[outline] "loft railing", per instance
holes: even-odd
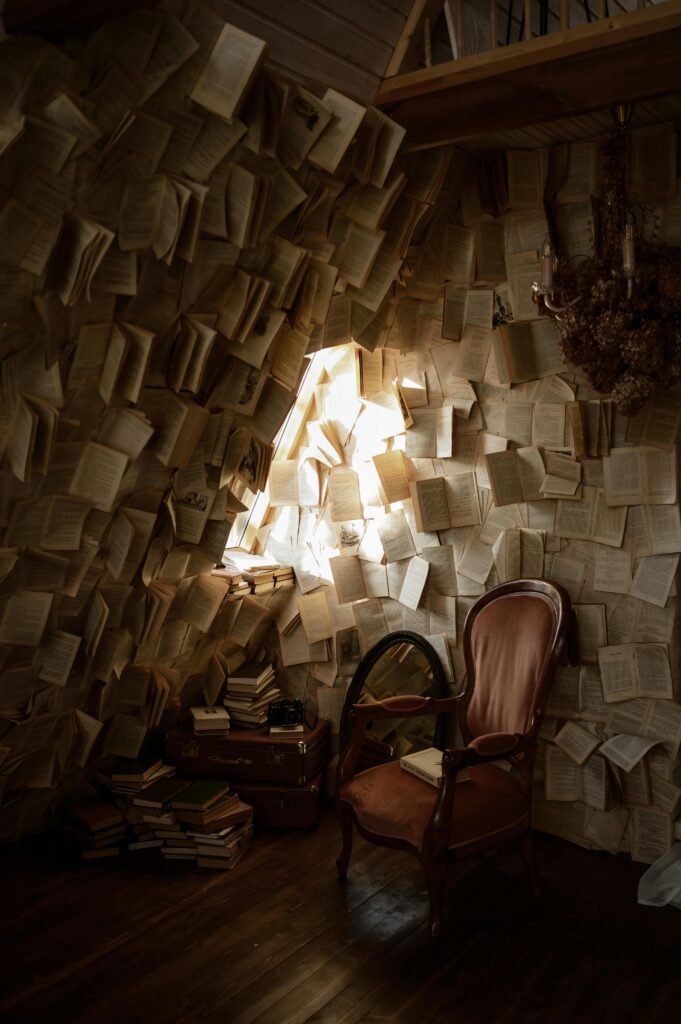
[[[447,0],[416,0],[374,102],[406,129],[409,149],[420,149],[456,142],[483,133],[499,132],[576,116],[622,104],[681,94],[679,59],[681,52],[681,0],[661,0],[639,8],[639,0]]]
[[[516,44],[539,37],[566,33],[571,29],[658,5],[668,5],[671,0],[443,0],[415,0],[401,37],[385,74],[386,78]]]

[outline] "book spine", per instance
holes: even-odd
[[[436,788],[439,788],[441,784],[441,776],[434,776],[430,773],[416,766],[409,762],[401,762],[401,767],[408,772],[428,783]]]

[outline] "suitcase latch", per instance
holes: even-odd
[[[275,802],[277,810],[281,811],[285,810],[289,808],[290,804],[285,794],[279,793],[275,795]]]
[[[198,758],[199,754],[198,745],[194,744],[187,746],[183,746],[181,749],[180,756],[183,758]]]
[[[237,758],[227,758],[216,755],[208,755],[208,760],[222,764],[241,766],[244,765],[252,765],[252,760],[243,757]]]
[[[268,751],[266,757],[266,763],[274,765],[280,765],[284,763],[285,759],[285,754],[272,751]]]

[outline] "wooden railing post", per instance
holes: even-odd
[[[561,0],[560,7],[560,27],[561,31],[567,30],[570,26],[569,5],[569,0]]]
[[[497,47],[497,0],[490,0],[490,25],[491,47],[493,49]]]
[[[525,23],[524,28],[524,37],[526,41],[532,38],[532,0],[524,0],[524,19]]]

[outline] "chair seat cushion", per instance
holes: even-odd
[[[367,769],[342,786],[339,796],[342,802],[350,805],[360,827],[385,838],[405,841],[418,850],[422,850],[424,832],[432,814],[438,793],[436,788],[400,768],[399,761]],[[450,850],[453,856],[467,856],[499,841],[522,833],[529,824],[529,800],[522,794],[515,775],[493,765],[478,765],[470,768],[470,779],[457,784],[454,798]]]

